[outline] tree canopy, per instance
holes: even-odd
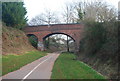
[[[27,17],[25,17],[26,13],[27,13],[26,8],[22,5],[24,5],[23,2],[3,2],[2,5],[2,20],[5,24],[6,23],[7,26],[13,27],[19,29],[21,29],[26,25]]]

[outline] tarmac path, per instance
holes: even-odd
[[[11,72],[3,76],[2,77],[3,81],[5,80],[3,79],[21,79],[19,80],[23,81],[27,79],[50,79],[52,72],[51,72],[55,61],[60,54],[60,52],[53,52],[55,53],[50,53],[46,56],[42,57],[39,59],[35,61],[20,68],[20,69],[13,72]]]

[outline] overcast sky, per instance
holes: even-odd
[[[27,14],[29,20],[37,15],[38,15],[43,12],[45,12],[46,9],[50,9],[50,10],[59,14],[63,12],[64,7],[66,3],[74,2],[81,1],[79,0],[24,0],[24,3],[28,13]],[[103,0],[106,1],[110,4],[116,7],[117,9],[118,7],[118,3],[120,0]],[[90,0],[83,0],[86,1],[92,1]]]

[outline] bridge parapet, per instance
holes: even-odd
[[[84,26],[81,24],[56,24],[52,25],[45,25],[33,26],[29,26],[24,29],[25,32],[33,32],[44,31],[48,31],[61,30],[73,30],[80,29]]]

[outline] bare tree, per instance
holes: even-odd
[[[45,22],[42,14],[38,15],[36,17],[32,18],[28,24],[31,25],[40,25],[45,24]]]
[[[117,16],[116,9],[111,6],[106,4],[105,2],[96,1],[94,2],[86,3],[86,5],[84,7],[85,14],[84,17],[85,20],[91,20],[95,21],[100,22],[108,21],[115,20]]]
[[[113,6],[106,4],[107,3],[99,0],[94,1],[88,2],[82,1],[78,2],[75,4],[74,5],[75,8],[73,12],[73,8],[71,12],[75,14],[76,15],[75,18],[77,18],[77,22],[80,22],[84,20],[86,21],[87,20],[101,22],[115,20],[117,17],[117,12],[115,11],[117,11]]]
[[[31,25],[38,25],[49,24],[47,25],[53,24],[60,23],[58,16],[56,14],[49,10],[45,10],[47,11],[44,13],[40,13],[42,14],[38,15],[31,20],[28,24]]]
[[[46,13],[44,15],[45,21],[46,19],[47,24],[52,24],[55,23],[53,24],[60,23],[58,16],[53,12],[49,10],[46,10]]]
[[[63,16],[65,23],[75,23],[77,21],[75,7],[77,6],[73,3],[69,3],[71,4],[66,4],[65,10],[64,11]]]

